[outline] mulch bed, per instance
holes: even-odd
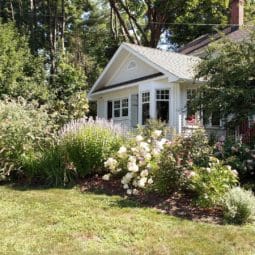
[[[192,201],[191,197],[179,193],[175,193],[169,196],[162,196],[152,193],[145,193],[141,194],[137,197],[132,196],[132,197],[127,198],[124,190],[123,190],[119,180],[104,181],[101,177],[94,177],[86,179],[79,181],[81,192],[93,192],[101,194],[114,195],[118,195],[123,196],[123,199],[127,199],[136,202],[139,207],[149,207],[154,208],[163,213],[195,221],[212,223],[217,224],[222,224],[222,212],[220,208],[201,208],[195,205]]]

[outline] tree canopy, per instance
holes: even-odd
[[[207,56],[198,67],[198,71],[197,78],[201,78],[206,80],[204,84],[199,88],[199,92],[197,96],[193,101],[193,105],[197,110],[203,108],[206,115],[219,111],[222,117],[225,118],[227,124],[238,124],[248,117],[255,114],[255,62],[255,33],[252,33],[250,39],[242,42],[234,42],[225,38],[214,44],[209,48]]]

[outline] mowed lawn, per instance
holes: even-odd
[[[118,196],[111,196],[89,193],[81,193],[78,188],[70,189],[19,190],[6,186],[0,186],[0,254],[55,254],[68,255],[93,254],[191,254],[220,254],[224,255],[231,254],[255,254],[255,226],[240,227],[236,226],[224,226],[198,223],[166,215],[150,208],[141,208],[133,202],[129,202]]]

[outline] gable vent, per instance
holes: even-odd
[[[136,62],[133,60],[131,60],[128,64],[127,68],[128,70],[132,70],[136,68],[137,66]]]

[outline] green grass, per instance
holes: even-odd
[[[183,254],[187,255],[200,254],[220,254],[224,255],[231,254],[255,254],[255,227],[250,225],[242,227],[234,226],[222,226],[210,224],[204,224],[181,219],[162,214],[151,208],[141,208],[133,202],[127,201],[118,196],[111,196],[89,193],[81,193],[76,189],[15,190],[7,186],[0,186],[0,254],[42,254],[53,255],[107,254]]]

